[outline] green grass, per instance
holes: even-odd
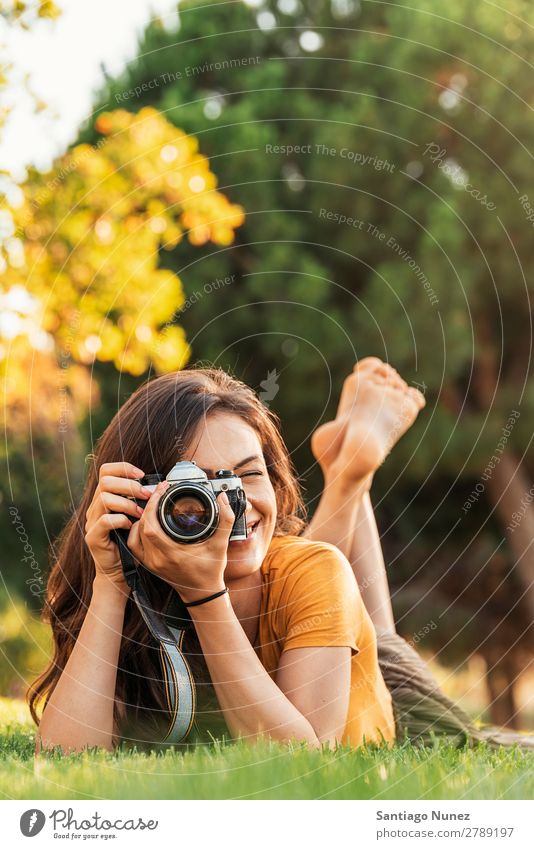
[[[516,749],[493,751],[482,746],[477,751],[457,750],[442,744],[423,749],[404,744],[390,751],[380,748],[360,750],[341,749],[324,753],[266,743],[252,747],[239,743],[204,747],[185,754],[171,752],[147,754],[119,751],[111,754],[102,750],[61,757],[56,754],[34,759],[34,731],[22,702],[0,699],[0,798],[9,799],[311,799],[325,798],[346,799],[526,799],[534,797],[534,753],[522,753]]]

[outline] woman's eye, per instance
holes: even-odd
[[[264,474],[260,471],[252,471],[250,472],[242,473],[240,477],[242,478],[250,476],[261,476]]]

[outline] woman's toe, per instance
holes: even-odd
[[[361,360],[357,361],[353,367],[353,372],[357,372],[369,370],[372,370],[380,366],[383,366],[384,364],[380,359],[376,357],[370,356],[371,357],[366,357]]]
[[[408,387],[407,392],[410,396],[417,403],[418,409],[422,409],[426,404],[426,400],[423,394],[419,390],[414,387]]]

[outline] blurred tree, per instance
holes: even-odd
[[[29,29],[39,19],[55,19],[59,13],[57,6],[49,0],[0,0],[0,136],[3,131],[11,109],[8,96],[8,85],[17,69],[13,61],[7,61],[9,34],[16,28]],[[28,644],[35,636],[25,640],[21,633],[27,638],[32,629],[25,621],[23,626],[22,602],[16,601],[1,587],[0,592],[0,649],[4,658],[3,673],[0,677],[0,692],[7,693],[12,685],[21,692],[20,679],[25,675],[26,659],[34,650]],[[21,561],[17,541],[6,533],[6,521],[2,511],[0,526],[3,542],[4,563],[17,564]],[[6,225],[10,219],[9,206],[4,195],[0,193],[0,240],[6,236]],[[0,179],[2,183],[2,191],[16,192],[16,185],[6,168],[0,168]],[[11,433],[16,433],[20,421],[18,404],[16,410],[10,410],[9,421]],[[0,316],[0,326],[4,332],[8,325],[4,299],[0,294],[1,311]],[[18,382],[22,385],[27,374],[20,361],[16,365]],[[22,455],[13,445],[14,472]],[[0,465],[0,473],[4,481],[7,473],[3,461]],[[0,342],[0,361],[5,356],[5,349]],[[0,273],[5,270],[4,261],[0,257]],[[10,570],[9,566],[3,572],[4,581]],[[2,487],[0,491],[0,505],[4,502]],[[36,101],[36,109],[44,105]],[[21,474],[21,482],[28,476]],[[0,459],[3,459],[3,450],[0,450]],[[41,627],[34,623],[37,630]]]
[[[89,364],[95,360],[112,361],[118,370],[140,375],[152,364],[157,371],[180,368],[189,357],[182,329],[169,323],[184,302],[180,280],[172,271],[158,268],[159,248],[174,249],[186,232],[191,245],[201,245],[209,240],[225,246],[233,241],[234,229],[243,221],[242,210],[216,190],[216,180],[205,157],[198,153],[198,141],[178,130],[155,110],[147,107],[134,116],[123,110],[100,115],[96,125],[103,138],[97,146],[78,145],[63,156],[49,175],[31,171],[23,190],[22,204],[12,210],[12,232],[1,246],[6,269],[3,285],[7,291],[7,306],[13,306],[11,337],[40,350],[67,346],[74,362]],[[32,322],[15,322],[15,312],[38,313]]]
[[[15,63],[12,59],[8,58],[9,36],[13,31],[19,29],[28,30],[39,20],[47,19],[52,20],[58,17],[59,9],[52,0],[30,0],[26,2],[22,0],[0,0],[0,134],[12,109],[8,96],[9,85],[16,70],[20,72],[22,68],[15,67]],[[4,181],[10,174],[4,168],[0,168],[0,178]],[[45,106],[35,98],[35,109],[40,109]],[[27,78],[23,78],[28,89]],[[0,203],[0,214],[4,204]]]
[[[3,425],[8,447],[1,484],[5,499],[16,502],[31,538],[42,538],[40,509],[36,510],[36,500],[45,504],[44,514],[52,526],[48,541],[55,535],[54,517],[63,520],[65,492],[76,490],[82,479],[84,448],[77,427],[100,394],[93,370],[94,362],[113,363],[118,374],[140,376],[150,368],[161,371],[183,367],[190,352],[182,329],[172,320],[184,301],[180,278],[172,271],[159,266],[159,248],[172,249],[185,237],[196,248],[208,241],[227,246],[244,217],[241,210],[216,189],[217,182],[206,158],[198,152],[198,140],[177,129],[153,108],[144,108],[136,116],[122,109],[100,115],[96,127],[101,137],[95,145],[78,145],[58,159],[48,175],[30,169],[27,181],[18,189],[18,203],[5,201],[1,214],[0,257],[4,272],[0,291],[2,318],[0,326]],[[67,485],[59,471],[64,465],[79,471]],[[18,540],[10,533],[10,548],[17,563]]]
[[[58,16],[59,12],[57,5],[51,0],[30,0],[26,3],[25,0],[0,0],[0,17],[7,23],[11,25],[16,24],[24,28],[31,26],[37,19],[44,18],[54,18]]]
[[[233,281],[179,316],[195,355],[231,368],[257,388],[276,368],[280,389],[270,406],[282,416],[288,441],[308,485],[311,506],[320,484],[304,444],[319,412],[330,416],[341,381],[356,357],[374,353],[387,359],[424,388],[429,402],[426,414],[393,454],[380,481],[385,504],[400,503],[399,512],[389,516],[392,532],[404,538],[402,563],[412,565],[420,536],[455,543],[461,564],[474,552],[468,542],[479,537],[495,548],[506,533],[517,582],[503,566],[500,580],[509,587],[509,610],[526,608],[526,623],[534,616],[534,524],[531,445],[533,411],[530,302],[533,252],[532,101],[529,63],[534,52],[533,6],[523,0],[512,0],[505,8],[453,0],[439,15],[432,0],[418,0],[408,6],[341,0],[267,0],[247,3],[180,3],[178,27],[168,30],[157,19],[145,32],[136,60],[102,93],[101,102],[137,111],[141,104],[155,104],[171,122],[201,137],[204,150],[216,163],[221,183],[247,209],[247,220],[232,249],[205,250],[185,268],[182,254],[168,254],[164,263],[179,272],[187,294],[201,291],[203,282],[219,277]],[[417,481],[418,524],[406,520],[406,482]],[[480,598],[486,593],[490,559],[472,565]],[[484,497],[500,519],[501,531],[481,507]],[[445,578],[431,562],[428,573],[438,590]],[[94,140],[93,123],[82,132],[82,141]]]
[[[40,19],[55,19],[59,14],[59,10],[53,0],[14,0],[0,0],[0,132],[11,110],[5,98],[8,83],[13,71],[13,62],[7,59],[7,43],[9,34],[14,28],[29,29]],[[0,174],[6,174],[4,170],[0,169]]]

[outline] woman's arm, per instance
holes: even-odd
[[[329,647],[310,650],[296,649],[287,652],[278,672],[277,683],[271,678],[259,660],[232,607],[227,594],[203,605],[189,608],[224,717],[232,735],[245,737],[251,743],[263,734],[282,743],[292,740],[304,741],[313,748],[319,748],[323,742],[332,742],[340,737],[346,720],[350,683],[350,647]],[[309,710],[310,720],[303,714]],[[282,691],[285,687],[291,699]],[[292,703],[297,702],[301,710]]]
[[[60,745],[66,754],[69,750],[77,751],[89,746],[100,746],[111,750],[113,746],[113,712],[118,660],[122,634],[125,607],[128,595],[123,589],[104,577],[96,575],[93,585],[93,595],[79,635],[68,661],[43,713],[37,734],[36,753]]]
[[[270,676],[259,659],[236,614],[228,593],[202,604],[190,606],[189,610],[223,715],[233,736],[242,736],[250,742],[264,735],[280,742],[303,741],[318,749],[323,741],[334,741],[335,731],[344,726],[350,687],[350,646],[335,646],[335,658],[330,647],[316,649],[313,658],[305,660],[306,671],[301,673],[302,682],[295,685],[295,676],[287,676],[287,670],[280,672],[282,681],[293,694],[307,684],[312,689],[314,679],[317,683],[315,694],[308,692],[309,717],[303,713]],[[157,515],[159,499],[169,484],[165,481],[159,484],[144,510],[143,515],[130,532],[127,545],[145,566],[173,586],[187,605],[224,588],[228,543],[235,517],[226,494],[222,492],[218,499],[220,513],[218,528],[212,536],[196,545],[193,556],[190,546],[174,542],[162,531]],[[290,654],[296,661],[297,649]],[[329,664],[324,660],[329,653]]]
[[[351,674],[351,650],[349,646],[295,647],[283,652],[280,659],[275,682],[295,706],[312,724],[321,743],[328,743],[332,745],[341,741],[346,724],[350,698]]]

